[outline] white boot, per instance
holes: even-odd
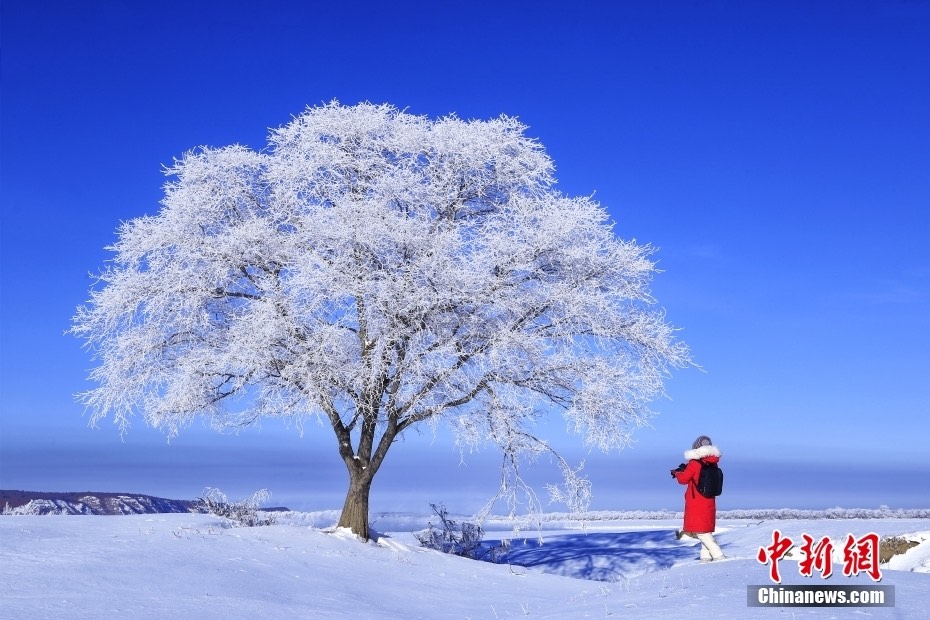
[[[700,557],[702,562],[711,562],[709,561],[724,559],[725,556],[719,546],[716,542],[712,534],[713,533],[699,533],[695,535],[701,543]]]

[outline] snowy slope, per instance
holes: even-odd
[[[454,557],[418,548],[409,530],[401,529],[365,544],[342,531],[329,532],[304,524],[321,516],[286,519],[277,525],[258,528],[225,528],[218,518],[194,513],[120,516],[0,516],[0,618],[196,617],[201,618],[255,618],[276,616],[294,618],[602,618],[612,616],[658,618],[700,615],[716,618],[817,618],[924,618],[930,603],[930,522],[904,519],[858,520],[721,521],[718,538],[731,560],[701,566],[693,542],[675,540],[671,533],[679,522],[650,520],[589,523],[586,529],[543,530],[541,547],[535,537],[514,547],[523,551],[518,565],[496,565]],[[769,584],[767,569],[754,558],[758,547],[769,544],[775,526],[786,535],[844,536],[849,533],[909,534],[924,541],[884,569],[883,584],[896,586],[895,608],[748,608],[745,586]],[[797,562],[781,562],[784,583],[872,584],[866,575],[849,578],[836,574],[827,581],[797,575]],[[408,521],[384,519],[379,529],[406,528]],[[500,538],[508,532],[491,531],[487,539]]]
[[[117,515],[190,512],[194,511],[193,502],[186,500],[177,500],[139,494],[89,492],[85,493],[44,493],[8,490],[0,490],[0,508],[6,514],[25,514],[44,515],[48,514],[71,515]]]

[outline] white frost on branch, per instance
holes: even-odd
[[[504,116],[488,121],[466,121],[453,116],[432,120],[382,105],[341,106],[337,102],[308,110],[271,134],[268,146],[258,153],[241,146],[192,150],[166,169],[165,197],[158,215],[130,220],[119,227],[112,265],[102,272],[87,304],[78,309],[71,332],[84,339],[98,362],[90,377],[97,386],[80,396],[97,421],[109,414],[124,430],[135,413],[172,435],[203,414],[219,427],[247,425],[267,416],[301,420],[317,415],[335,430],[343,459],[361,459],[373,476],[391,443],[408,427],[447,421],[462,447],[494,442],[510,457],[549,449],[531,434],[537,420],[558,410],[587,444],[605,450],[622,448],[652,414],[647,404],[661,394],[670,369],[690,364],[689,355],[649,293],[652,248],[616,238],[605,210],[590,197],[566,197],[554,189],[553,162],[517,119]],[[562,495],[579,504],[591,491],[571,475]]]

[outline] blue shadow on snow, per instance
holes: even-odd
[[[510,538],[510,549],[500,557],[499,562],[529,568],[535,568],[547,573],[588,580],[610,582],[669,568],[678,561],[696,560],[698,555],[697,541],[692,545],[676,541],[672,532],[666,529],[615,533],[597,532],[544,536],[542,545],[536,538]],[[501,544],[503,540],[485,540],[483,546],[487,549]]]

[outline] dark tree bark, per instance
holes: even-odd
[[[373,476],[365,475],[365,471],[353,473],[350,467],[350,481],[338,526],[348,528],[359,537],[365,540],[369,540],[369,528],[368,524],[369,508],[369,498]]]
[[[389,449],[404,426],[398,424],[396,416],[390,415],[380,436],[376,439],[378,429],[376,409],[370,405],[363,416],[357,444],[357,448],[353,449],[351,426],[346,426],[333,408],[329,409],[330,418],[339,446],[339,451],[349,475],[349,485],[338,526],[348,528],[359,537],[365,540],[369,539],[368,517],[369,513],[369,499],[373,479],[384,460]]]

